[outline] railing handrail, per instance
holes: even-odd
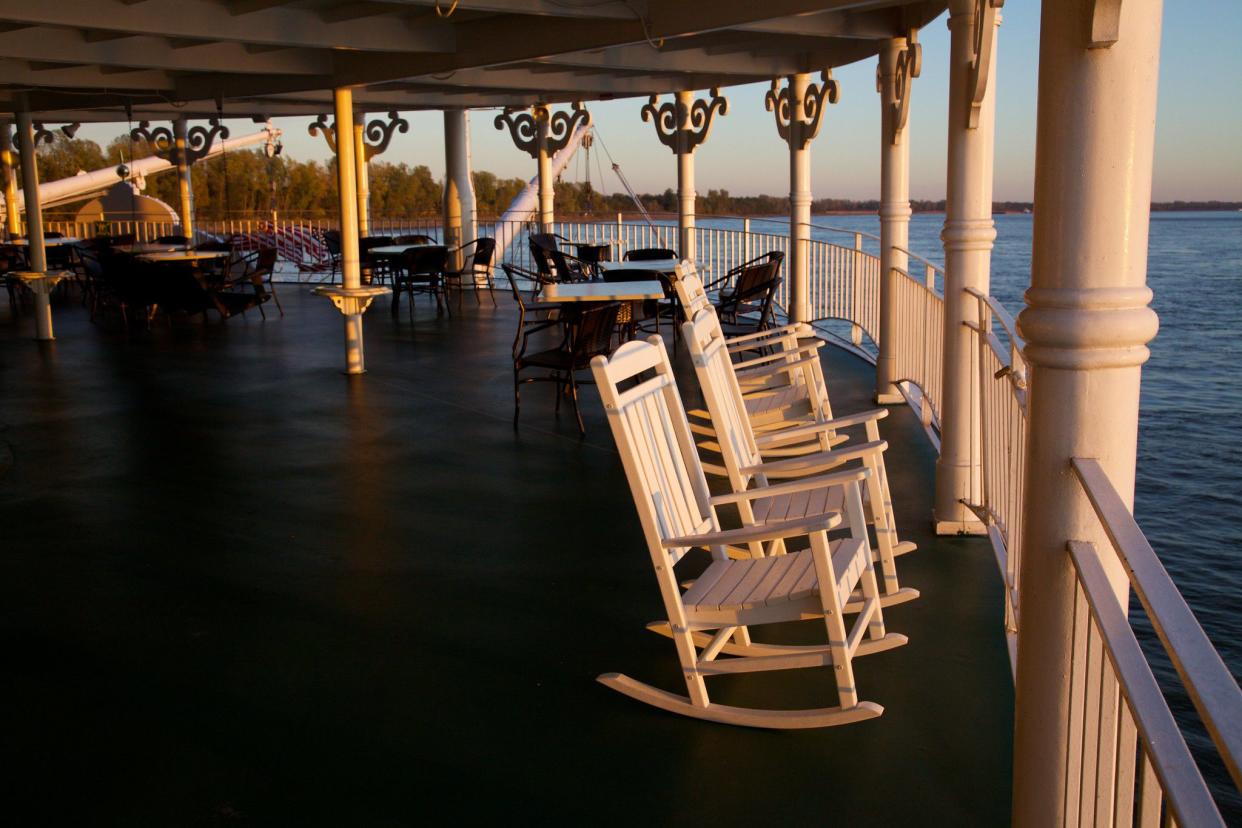
[[[907,269],[893,266],[892,270],[902,275],[927,290],[934,295],[942,298],[942,293],[933,286],[929,286],[924,279],[918,278]]]
[[[991,296],[973,287],[966,287],[964,291],[986,305],[991,312],[1004,328],[1010,341],[1020,350],[1024,347],[1024,341],[1017,331],[1014,317],[1002,304]]]
[[[943,267],[911,251],[906,248],[894,245],[893,249],[919,261],[927,267],[931,268],[937,273],[943,277],[944,273]]]
[[[1191,754],[1108,579],[1095,544],[1083,541],[1069,541],[1068,549],[1091,613],[1106,645],[1104,649],[1113,668],[1125,699],[1161,787],[1180,825],[1208,826],[1225,825]]]
[[[1242,772],[1238,766],[1242,754],[1242,692],[1208,638],[1098,460],[1090,458],[1072,458],[1072,467],[1128,576],[1130,582],[1236,785],[1242,788]]]

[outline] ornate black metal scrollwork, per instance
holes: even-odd
[[[570,111],[559,111],[552,113],[549,123],[547,137],[547,151],[551,154],[558,152],[566,146],[574,131],[581,127],[589,126],[591,122],[591,114],[578,102],[574,102]]]
[[[317,119],[308,126],[308,134],[312,136],[320,135],[324,140],[332,154],[336,155],[336,145],[335,124],[329,125],[325,114],[320,114]]]
[[[408,133],[410,124],[395,111],[389,111],[387,120],[377,119],[365,123],[363,130],[362,150],[366,161],[385,153],[395,132]],[[308,126],[308,133],[312,136],[318,135],[323,138],[331,153],[335,155],[337,151],[336,122],[329,124],[326,115],[321,115]]]
[[[192,165],[207,155],[217,138],[222,140],[228,138],[230,134],[229,129],[221,124],[218,118],[213,118],[208,121],[209,126],[195,126],[188,129],[186,140],[186,165]]]
[[[54,135],[50,130],[46,129],[42,122],[33,122],[34,136],[34,144],[36,147],[40,144],[51,144],[54,140]]]
[[[997,16],[1005,0],[976,0],[973,21],[973,50],[970,71],[970,94],[968,98],[967,126],[971,129],[976,128],[988,84],[992,53],[998,21]]]
[[[396,111],[389,111],[387,120],[377,119],[367,122],[364,129],[364,147],[365,157],[368,161],[374,156],[383,154],[388,147],[394,134],[399,131],[403,134],[408,133],[409,129],[408,121],[400,117]]]
[[[652,121],[656,129],[658,140],[677,154],[691,153],[706,139],[716,114],[725,115],[728,107],[727,100],[719,94],[719,89],[713,88],[708,99],[697,99],[687,106],[682,95],[675,96],[673,101],[658,105],[658,96],[651,96],[647,104],[641,108],[642,121]]]
[[[779,80],[774,79],[769,90],[765,95],[765,109],[774,112],[778,133],[793,150],[802,150],[818,135],[826,105],[836,103],[839,97],[839,85],[832,77],[830,69],[822,72],[820,84],[809,83],[801,100],[795,100],[793,85],[789,82],[782,88]]]
[[[149,121],[142,120],[137,127],[130,130],[130,138],[135,141],[140,140],[146,141],[157,157],[175,162],[177,151],[175,139],[172,131],[166,127],[151,128]]]
[[[542,150],[552,154],[564,148],[575,130],[591,124],[591,115],[579,102],[575,102],[570,110],[552,113],[546,104],[539,103],[532,106],[530,112],[519,112],[512,108],[508,108],[495,118],[494,124],[497,129],[508,128],[515,146],[536,159]]]

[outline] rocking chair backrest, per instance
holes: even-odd
[[[663,341],[655,335],[646,341],[631,341],[620,347],[610,359],[600,356],[592,360],[591,366],[623,464],[671,619],[680,611],[680,591],[671,567],[685,554],[686,548],[663,549],[663,540],[718,531],[707,485]],[[641,376],[654,371],[654,376],[639,380]],[[723,549],[713,553],[722,558]]]
[[[692,319],[703,307],[710,305],[702,280],[698,275],[693,264],[684,261],[677,266],[674,284],[680,302],[687,319]]]
[[[683,334],[688,346],[698,381],[709,411],[734,492],[747,489],[752,477],[740,470],[763,462],[730,358],[727,344],[714,309],[706,306],[682,326]]]

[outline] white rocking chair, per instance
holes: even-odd
[[[800,519],[845,508],[844,493],[839,487],[789,495],[763,495],[770,479],[799,478],[819,474],[848,462],[860,462],[869,472],[866,481],[867,520],[872,523],[876,537],[875,559],[884,575],[882,602],[886,607],[918,598],[918,590],[900,587],[894,557],[915,548],[912,543],[901,544],[898,540],[883,455],[888,444],[880,439],[877,421],[888,414],[885,409],[776,432],[756,434],[746,413],[740,388],[735,380],[723,333],[711,308],[703,308],[694,319],[683,325],[683,334],[716,431],[718,449],[724,461],[723,471],[735,493],[749,491],[753,498],[738,501],[738,508],[745,526]],[[865,423],[868,442],[824,452],[804,453],[798,457],[769,461],[764,460],[765,447],[774,443],[815,436],[819,433]],[[751,544],[750,555],[763,554],[761,547]]]
[[[853,656],[890,649],[906,643],[905,635],[886,633],[857,484],[869,475],[866,469],[838,472],[760,491],[710,496],[662,339],[625,343],[611,356],[592,359],[592,368],[633,495],[668,618],[667,629],[676,646],[689,695],[677,695],[617,673],[602,674],[598,681],[624,694],[670,712],[724,723],[765,728],[807,728],[831,726],[875,717],[883,713],[880,705],[859,701],[853,675]],[[798,710],[740,708],[713,703],[704,682],[710,676],[832,665],[838,706]],[[714,507],[760,498],[818,491],[828,486],[842,489],[850,537],[829,541],[827,533],[841,524],[840,513],[726,531],[720,529]],[[781,646],[750,642],[749,626],[815,618],[823,618],[829,643],[817,646]],[[779,544],[790,537],[809,537],[810,548],[796,553],[737,560],[728,558],[724,547],[736,544]],[[709,549],[713,561],[683,594],[674,568],[690,548]],[[858,587],[864,597],[852,628],[845,627],[845,604]]]
[[[812,333],[806,325],[794,324],[725,339],[731,357],[757,351],[759,355],[734,363],[734,370],[752,425],[758,432],[820,422],[833,418],[827,386],[816,352],[824,344],[820,341],[806,342]],[[703,308],[715,312],[692,263],[684,262],[677,269],[674,284],[687,320],[693,319]],[[848,438],[829,432],[820,432],[810,450],[825,450]],[[691,420],[704,420],[694,424],[695,431],[710,437],[713,433],[706,412],[690,411]],[[790,454],[802,453],[801,447],[795,446]]]

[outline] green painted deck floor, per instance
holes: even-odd
[[[909,635],[908,646],[855,661],[860,696],[887,708],[879,720],[813,732],[765,732],[689,720],[647,707],[596,684],[595,675],[616,670],[682,692],[673,644],[643,629],[662,609],[627,486],[594,388],[584,389],[588,438],[579,441],[568,407],[554,417],[551,385],[527,386],[520,429],[511,427],[510,347],[516,312],[508,302],[438,319],[424,300],[413,323],[378,306],[367,315],[367,376],[343,377],[341,318],[303,286],[281,286],[286,317],[185,320],[126,337],[115,320],[94,326],[75,302],[57,307],[55,344],[34,343],[32,319],[0,309],[0,492],[7,814],[37,813],[42,823],[87,816],[91,823],[409,824],[422,817],[697,824],[1004,824],[1009,820],[1012,708],[999,579],[986,541],[935,538],[928,532],[934,453],[907,408],[882,422],[901,533],[921,548],[898,561],[900,574],[923,598],[887,611],[888,629]],[[831,677],[823,670],[712,679],[715,700],[738,705],[800,707],[836,704]],[[838,413],[866,407],[870,366],[828,347],[824,355]],[[778,631],[789,640],[819,641],[823,627],[808,622]]]

